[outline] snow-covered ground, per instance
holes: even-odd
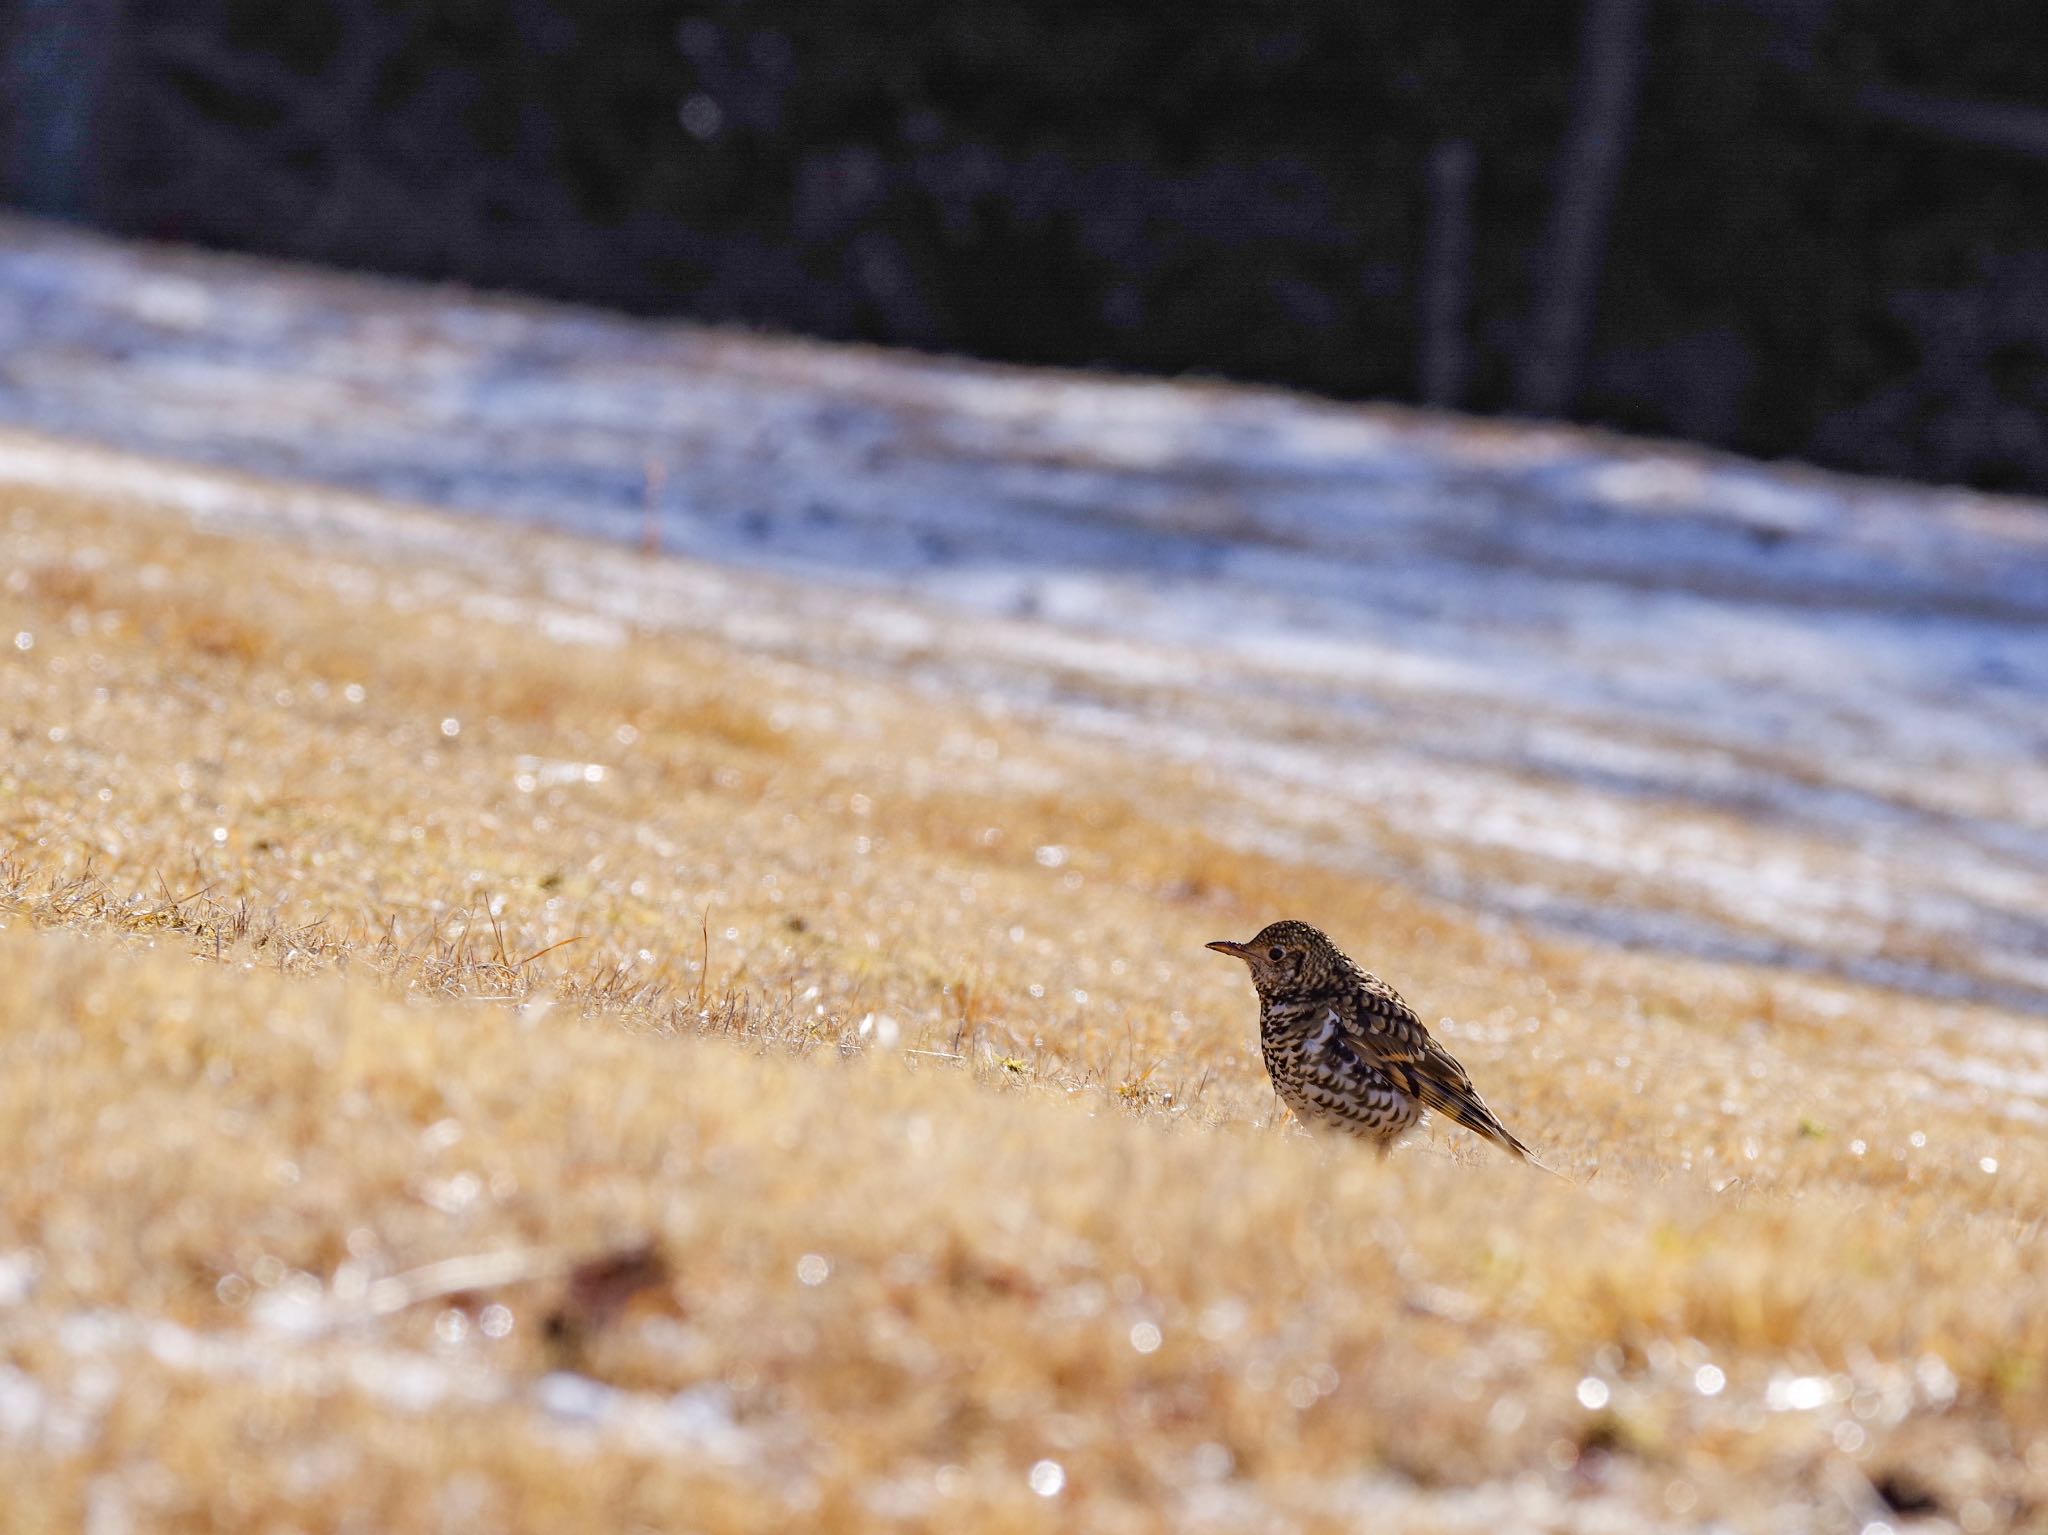
[[[1570,431],[1330,404],[1267,391],[1017,370],[755,337],[99,240],[35,225],[0,222],[0,422],[126,449],[552,525],[613,541],[543,572],[557,618],[715,625],[745,642],[899,671],[1224,774],[1243,789],[1234,837],[1273,841],[1543,923],[2048,1008],[2048,506],[1847,478]],[[0,478],[118,486],[139,471],[216,519],[293,517],[326,537],[386,542],[461,536],[347,496],[268,497],[19,436],[0,440]],[[638,556],[651,525],[673,561]]]

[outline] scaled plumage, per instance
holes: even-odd
[[[1463,1066],[1433,1038],[1414,1010],[1386,982],[1354,965],[1320,930],[1295,920],[1267,925],[1250,943],[1212,942],[1207,947],[1246,961],[1259,994],[1262,1053],[1277,1094],[1309,1128],[1335,1130],[1375,1141],[1383,1152],[1431,1109],[1521,1158],[1540,1167],[1529,1148],[1505,1127],[1479,1096]]]

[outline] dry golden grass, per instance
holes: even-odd
[[[1222,845],[1230,788],[979,713],[972,702],[668,632],[585,646],[540,637],[491,554],[517,535],[478,527],[472,567],[317,558],[291,540],[207,536],[168,510],[0,491],[0,1114],[11,1151],[0,1201],[0,1456],[10,1529],[564,1529],[1125,1529],[1852,1528],[1917,1500],[1965,1530],[2040,1526],[2048,1503],[2048,1285],[2038,1259],[2048,1180],[2034,1104],[1971,1083],[1987,1064],[2044,1068],[2033,1021],[1778,974],[1537,939],[1391,889]],[[1284,914],[1314,918],[1405,989],[1444,1030],[1506,1120],[1580,1182],[1553,1182],[1446,1137],[1376,1162],[1272,1126],[1243,975],[1199,946]],[[1060,1467],[1055,1496],[1031,1491],[1039,1462]]]

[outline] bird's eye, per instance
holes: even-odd
[[[1279,946],[1272,946],[1267,953],[1270,961],[1277,963],[1283,959],[1286,953],[1285,949]]]

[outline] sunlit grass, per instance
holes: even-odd
[[[1226,839],[1232,786],[985,713],[973,702],[667,631],[550,638],[492,562],[503,533],[477,528],[475,566],[338,563],[290,542],[202,535],[171,514],[17,490],[1,500],[0,1121],[15,1127],[0,1232],[0,1439],[18,1528],[75,1528],[92,1505],[149,1528],[447,1528],[818,1528],[1485,1528],[1609,1519],[1827,1528],[1885,1512],[1877,1488],[1907,1477],[1966,1529],[2025,1523],[2048,1497],[2048,1284],[2036,1274],[2044,1189],[2036,1100],[1990,1090],[1970,1062],[2044,1070],[2031,1021],[1776,973],[1562,943]],[[1441,1029],[1505,1120],[1578,1184],[1534,1177],[1458,1137],[1423,1138],[1385,1163],[1325,1149],[1272,1122],[1242,973],[1200,948],[1283,914],[1312,918],[1402,987]],[[374,1285],[470,1254],[508,1254],[512,1277],[453,1294]],[[625,1391],[587,1423],[551,1394],[589,1380]]]

